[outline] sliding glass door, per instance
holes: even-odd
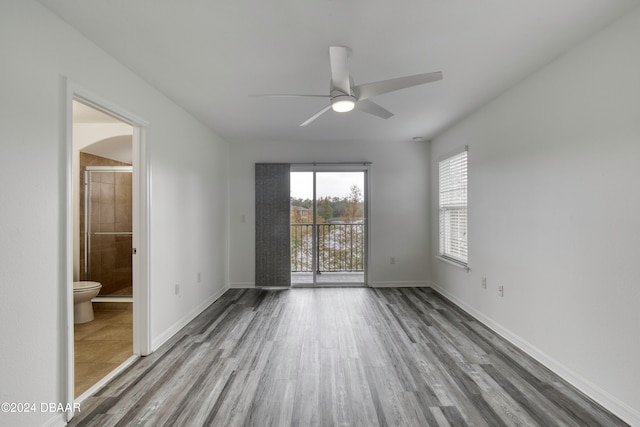
[[[367,167],[355,168],[351,166],[349,168],[341,167],[301,169],[292,167],[290,183],[291,193],[291,283],[295,285],[363,285],[367,283],[367,208]]]

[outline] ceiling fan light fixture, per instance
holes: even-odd
[[[343,112],[348,112],[353,110],[355,106],[355,97],[348,95],[340,95],[332,98],[331,103],[332,109],[336,112],[342,113]]]

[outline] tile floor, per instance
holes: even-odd
[[[132,303],[93,303],[95,320],[90,322],[74,325],[75,361],[75,397],[80,395],[125,361],[133,354],[132,317]]]

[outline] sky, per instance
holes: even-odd
[[[347,197],[350,193],[350,187],[356,185],[364,192],[364,172],[317,172],[316,178],[317,184],[317,198],[328,197]],[[291,172],[290,188],[291,192],[291,197],[305,199],[312,199],[313,195],[313,172]]]

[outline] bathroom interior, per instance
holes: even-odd
[[[76,399],[133,355],[133,322],[132,207],[133,127],[109,115],[78,101],[73,100],[73,141],[74,229],[74,394]]]

